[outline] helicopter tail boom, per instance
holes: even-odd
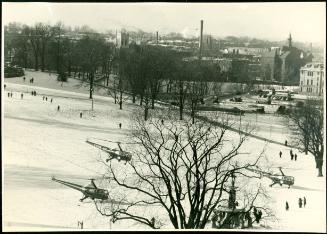
[[[72,188],[81,192],[84,192],[85,190],[83,186],[69,182],[56,179],[57,178],[52,177],[52,180],[56,182],[64,185],[68,187]]]

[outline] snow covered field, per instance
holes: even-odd
[[[84,229],[143,229],[148,227],[130,222],[123,222],[110,223],[109,219],[98,214],[93,203],[80,203],[81,193],[50,181],[52,176],[85,185],[89,182],[83,179],[98,177],[105,171],[105,166],[98,161],[100,156],[105,156],[99,150],[85,143],[86,139],[90,137],[124,141],[129,133],[130,123],[136,107],[130,103],[125,103],[121,111],[111,97],[95,96],[95,111],[91,112],[91,103],[88,98],[86,86],[84,92],[78,89],[72,84],[64,89],[55,81],[50,86],[47,82],[55,76],[48,77],[41,73],[35,73],[29,72],[24,85],[21,78],[6,79],[4,83],[8,86],[2,96],[3,108],[3,146],[2,151],[3,159],[3,225],[4,231],[77,229],[77,221],[83,221]],[[277,220],[274,224],[269,223],[270,229],[275,230],[311,232],[326,232],[326,184],[325,177],[318,178],[313,157],[292,149],[298,156],[298,161],[291,161],[289,154],[290,148],[274,144],[268,144],[261,140],[250,138],[244,147],[250,155],[257,155],[265,146],[266,158],[274,167],[282,166],[284,173],[295,177],[295,184],[291,188],[275,186],[269,187],[271,181],[266,178],[259,180],[267,190],[272,198],[272,205],[275,209]],[[256,134],[282,142],[289,137],[286,122],[278,116],[270,115],[246,115],[242,117],[242,122],[254,123],[256,119],[255,130]],[[307,207],[299,209],[298,204],[298,198],[304,196],[307,200]],[[27,85],[29,76],[34,76],[35,82],[33,87]],[[42,100],[43,95],[53,98],[53,102]],[[13,91],[13,98],[7,97],[7,91]],[[290,210],[286,212],[285,207],[286,200],[290,206]],[[35,89],[39,95],[33,96],[29,93]],[[280,150],[284,153],[280,159],[278,154]],[[21,92],[25,92],[23,100],[20,97]],[[229,136],[233,137],[237,134],[231,132]],[[122,130],[117,126],[122,122]],[[81,111],[84,118],[78,117]],[[124,168],[124,164],[120,162],[119,166]],[[56,111],[59,104],[61,111]],[[326,173],[325,166],[322,173]]]

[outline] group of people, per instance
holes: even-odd
[[[32,77],[29,81],[30,83],[34,83],[34,77]],[[25,83],[26,78],[24,75],[23,80]]]
[[[293,160],[297,161],[297,154],[293,154],[292,148],[290,151],[291,160],[295,159]],[[281,159],[282,155],[282,151],[279,152],[279,156]],[[285,146],[287,146],[287,140],[285,140]]]
[[[302,204],[304,209],[306,205],[306,199],[304,196],[302,201],[302,198],[299,198],[298,202],[299,206],[299,208],[302,208]]]
[[[31,92],[32,96],[36,96],[36,91],[35,90]]]
[[[48,97],[44,96],[43,95],[43,100],[44,100],[48,101]],[[51,104],[53,102],[53,98],[51,98],[50,100]]]
[[[293,154],[292,148],[290,151],[291,160],[295,159],[293,160],[297,161],[297,154]],[[279,152],[279,156],[281,159],[282,155],[282,151]]]
[[[297,160],[297,154],[293,154],[292,148],[290,151],[291,160],[293,160],[293,157],[296,162]]]
[[[301,198],[298,199],[298,202],[299,208],[303,208],[301,207],[305,208],[306,204],[306,197],[303,197],[303,199]],[[286,200],[286,208],[285,206],[287,212],[289,209],[289,204]]]

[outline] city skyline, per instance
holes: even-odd
[[[300,3],[186,3],[98,3],[94,4],[88,3],[3,3],[3,21],[5,25],[12,21],[31,25],[37,22],[45,22],[53,24],[59,21],[71,27],[87,25],[100,32],[117,29],[140,30],[151,32],[159,31],[159,34],[166,34],[172,32],[180,33],[186,37],[195,37],[199,35],[200,20],[204,20],[204,33],[217,37],[236,36],[240,37],[245,36],[274,41],[286,40],[290,32],[295,41],[303,42],[324,43],[326,37],[325,24],[325,3]]]

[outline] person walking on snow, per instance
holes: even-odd
[[[282,155],[282,154],[281,150],[279,153],[280,159]]]
[[[287,201],[286,202],[286,211],[290,210],[289,209],[289,205]]]
[[[294,157],[295,161],[297,161],[297,154],[295,154]]]
[[[304,196],[303,201],[303,206],[305,209],[306,203],[306,198]]]
[[[299,208],[302,208],[302,199],[300,197],[299,200],[298,205],[299,203]]]

